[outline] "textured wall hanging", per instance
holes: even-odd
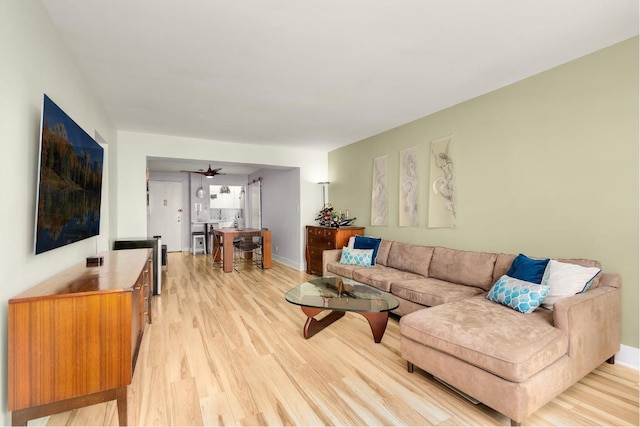
[[[430,183],[429,194],[429,212],[428,227],[433,228],[455,228],[456,224],[456,198],[454,186],[454,162],[452,154],[453,136],[431,141]]]
[[[387,186],[387,155],[375,158],[373,162],[372,194],[371,209],[371,225],[384,226],[388,225],[387,213],[388,211]]]
[[[399,185],[400,184],[399,192],[400,196],[399,201],[399,226],[419,226],[418,198],[418,193],[419,189],[418,182],[418,178],[417,149],[414,147],[400,151]]]

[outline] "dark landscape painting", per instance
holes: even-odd
[[[53,101],[45,95],[43,109],[40,148],[40,160],[37,207],[35,253],[37,254],[99,234],[103,157],[103,148],[58,107]]]

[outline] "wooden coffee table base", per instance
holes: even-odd
[[[316,308],[301,306],[301,309],[308,318],[303,329],[303,334],[306,339],[310,338],[320,331],[341,318],[345,315],[345,311],[332,311],[327,315],[321,319],[316,319],[313,317],[326,310],[321,308]],[[355,312],[366,318],[370,326],[375,343],[380,343],[386,329],[388,318],[388,311],[383,312]]]

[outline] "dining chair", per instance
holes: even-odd
[[[223,268],[223,235],[217,234],[212,230],[211,237],[212,256],[213,266]]]
[[[240,231],[234,242],[234,268],[237,272],[239,264],[245,264],[250,263],[259,267],[264,270],[264,263],[262,253],[262,237],[260,231]]]

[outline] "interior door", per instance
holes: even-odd
[[[167,245],[167,252],[177,252],[182,250],[182,225],[183,215],[182,182],[149,181],[149,210],[148,227],[149,236],[161,235],[161,240],[163,245]]]

